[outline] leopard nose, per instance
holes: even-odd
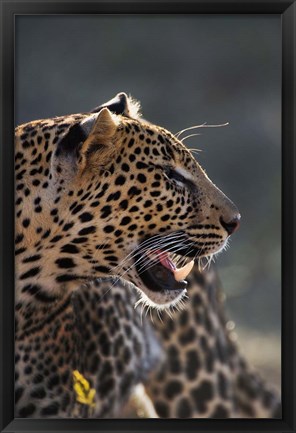
[[[241,215],[239,214],[237,214],[234,218],[229,221],[225,221],[222,216],[221,218],[220,216],[220,222],[221,224],[228,234],[229,235],[233,234],[239,227],[240,223]]]

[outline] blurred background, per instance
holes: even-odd
[[[229,122],[229,126],[218,128],[206,128],[186,133],[197,132],[201,134],[185,141],[188,147],[202,150],[196,157],[211,178],[238,206],[242,215],[241,229],[232,237],[231,248],[216,258],[225,292],[227,312],[230,319],[229,328],[233,329],[243,352],[270,382],[280,387],[281,281],[281,30],[280,16],[272,15],[133,15],[53,16],[16,16],[16,103],[15,120],[17,124],[32,120],[89,110],[113,97],[117,92],[124,91],[140,100],[144,117],[174,132],[201,123],[216,124]]]

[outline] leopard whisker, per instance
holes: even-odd
[[[145,250],[149,245],[149,247],[153,246],[154,250],[155,249],[162,247],[164,243],[168,240],[173,240],[180,237],[181,239],[184,235],[184,239],[186,236],[186,234],[182,232],[175,232],[168,235],[160,237],[159,235],[155,235],[155,236],[145,241],[140,245],[138,246],[125,257],[122,261],[122,262],[112,269],[114,271],[118,267],[122,266],[126,261],[131,260],[140,252],[138,251]],[[159,242],[158,245],[155,241]]]
[[[174,134],[176,138],[179,138],[181,134],[190,130],[200,128],[205,126],[206,124],[207,123],[202,123],[204,124],[196,125],[192,126],[179,131],[178,132]]]
[[[186,136],[180,140],[182,143],[187,139],[191,137],[198,136],[202,134],[196,133],[193,134],[191,134]]]
[[[146,263],[140,268],[138,269],[138,273],[139,275],[145,271],[149,270],[152,267],[158,262],[158,258],[150,260],[146,267],[145,268]],[[172,249],[175,251],[183,250],[184,248],[184,244],[181,244],[177,249],[175,246],[171,248],[164,251],[163,252],[163,253],[167,253],[171,251]]]
[[[185,246],[187,246],[189,249],[188,254],[193,251],[194,251],[194,248],[191,248],[195,245],[195,241],[196,242],[202,238],[202,236],[199,236],[194,242],[192,241],[190,242],[189,247],[188,246],[188,241],[186,238],[186,242]],[[153,262],[152,258],[149,263],[152,266],[148,266],[150,267],[146,269],[140,268],[138,272],[138,273],[142,273],[145,270],[147,270],[154,265],[155,261],[157,261],[157,257]],[[180,263],[185,264],[187,260],[187,257],[181,257],[179,261],[176,264],[177,268],[179,264]],[[175,253],[181,249],[182,251],[184,244],[183,246],[183,242],[178,249],[173,252]],[[198,255],[198,253],[197,252],[193,260],[195,260]],[[163,252],[166,253],[170,251],[171,249],[167,250]]]
[[[140,253],[144,259],[145,257],[149,251],[152,251],[158,249],[164,249],[169,245],[176,244],[174,243],[180,242],[180,239],[175,238],[177,239],[169,240],[163,240],[163,241],[156,244],[152,244],[145,248],[139,248],[134,251],[133,255],[130,256],[129,261],[133,259],[139,255]],[[122,270],[124,262],[128,262],[125,259],[124,261],[111,270],[114,272],[115,270],[120,271],[120,267]],[[137,264],[140,259],[141,261],[141,256],[138,260],[132,264]]]
[[[161,316],[162,310],[158,309],[155,311],[157,311],[157,315],[161,323],[163,323],[163,320]]]
[[[159,258],[151,259],[147,259],[147,256],[144,255],[140,258],[129,267],[121,276],[125,274],[137,265],[142,262],[143,262],[141,266],[138,271],[138,275],[139,274],[149,269],[155,265],[157,263],[158,259]],[[169,249],[167,249],[162,253],[168,252],[171,250],[176,248],[176,246],[174,246]],[[179,249],[184,247],[182,246]],[[144,267],[147,266],[147,268]]]
[[[189,150],[193,153],[195,153],[200,154],[198,153],[202,152],[202,149],[192,148],[187,149]]]
[[[204,122],[203,124],[192,126],[184,129],[174,134],[176,138],[180,138],[178,137],[185,132],[193,129],[209,127],[211,128],[228,126],[229,124],[229,122],[228,122],[221,124],[216,124],[210,125],[206,123],[208,122]]]

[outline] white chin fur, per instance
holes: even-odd
[[[228,249],[229,245],[229,238],[230,237],[226,238],[222,245],[220,247],[213,255],[216,257],[224,251]]]
[[[172,307],[176,306],[184,297],[186,297],[187,290],[185,289],[177,296],[173,297],[173,292],[170,300],[170,295],[163,295],[165,294],[151,292],[151,298],[139,288],[136,285],[135,287],[137,291],[141,298],[135,303],[135,308],[141,304],[145,306],[154,308],[158,310],[168,310]]]

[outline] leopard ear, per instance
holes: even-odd
[[[99,106],[92,110],[92,112],[98,112],[103,108],[107,108],[113,113],[118,115],[122,115],[126,117],[137,119],[141,116],[140,113],[140,103],[131,97],[128,97],[126,93],[122,92],[117,94],[114,98]]]
[[[112,139],[116,132],[119,124],[119,120],[116,115],[113,115],[107,108],[103,108],[100,112],[92,114],[81,121],[73,125],[58,144],[54,154],[52,163],[53,169],[58,166],[60,167],[58,172],[71,172],[75,173],[84,169],[89,162],[95,157],[96,161],[102,166],[107,162],[107,158],[109,154],[113,154],[114,150],[114,145]]]
[[[110,144],[110,139],[114,136],[116,131],[119,124],[119,121],[116,116],[111,113],[107,108],[103,108],[100,112],[92,115],[83,120],[80,124],[82,130],[87,138],[82,145],[82,153],[87,153],[90,149],[91,146],[95,144],[107,146]]]

